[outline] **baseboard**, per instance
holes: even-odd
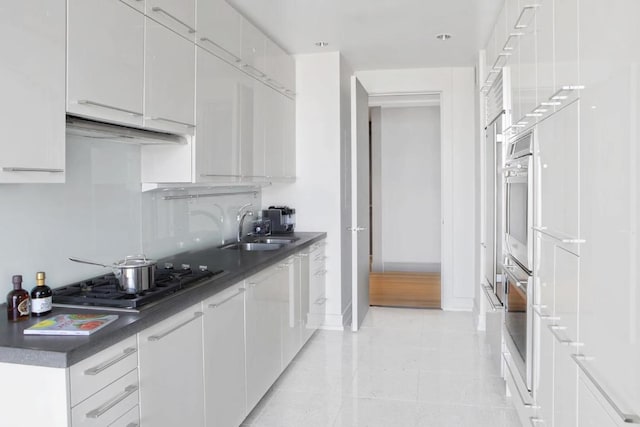
[[[352,315],[352,304],[350,303],[344,310],[342,314],[332,314],[328,313],[324,315],[324,320],[319,328],[326,330],[337,330],[342,331],[351,329]]]

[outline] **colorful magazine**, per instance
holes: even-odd
[[[41,321],[24,330],[24,335],[89,335],[97,331],[111,323],[117,319],[119,315],[93,314],[59,314]]]

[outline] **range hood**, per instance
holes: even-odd
[[[150,144],[186,144],[187,140],[184,136],[118,125],[96,121],[75,116],[66,115],[66,130],[67,134],[89,138],[115,142],[143,145]]]

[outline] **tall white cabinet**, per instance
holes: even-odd
[[[640,424],[640,345],[640,333],[637,313],[640,306],[640,295],[637,291],[640,258],[638,254],[638,168],[640,159],[638,148],[640,60],[640,52],[637,48],[640,30],[633,20],[640,14],[640,3],[630,0],[622,0],[612,5],[593,0],[543,0],[533,3],[507,0],[501,16],[506,16],[506,34],[500,18],[487,45],[487,63],[508,67],[512,76],[511,138],[528,128],[533,128],[536,136],[535,169],[535,267],[534,271],[535,299],[532,305],[536,351],[533,396],[535,403],[524,419],[537,425],[568,426],[607,426]],[[603,34],[600,28],[617,28],[614,32]],[[506,36],[502,45],[496,40]]]
[[[0,183],[53,183],[64,182],[65,170],[65,27],[66,2],[62,0],[36,0],[24,2],[14,2],[4,1],[0,6],[0,50],[2,54],[2,65],[0,69],[0,123],[4,132],[0,142]]]

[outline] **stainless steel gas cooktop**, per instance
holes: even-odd
[[[198,284],[210,279],[225,274],[224,270],[209,270],[206,265],[193,268],[188,264],[182,264],[179,268],[168,262],[163,267],[156,270],[154,284],[151,288],[136,294],[129,294],[118,290],[118,281],[114,274],[99,276],[62,287],[53,289],[53,305],[59,307],[69,307],[89,309],[98,309],[114,311],[139,312],[140,310],[154,305],[158,302],[167,298],[179,291]]]

